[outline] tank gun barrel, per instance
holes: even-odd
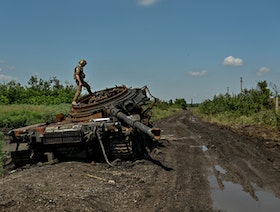
[[[123,121],[130,126],[139,130],[144,133],[148,135],[152,138],[155,139],[159,139],[160,137],[160,130],[156,128],[151,128],[142,123],[138,120],[130,116],[128,116],[120,110],[114,107],[110,109],[110,114],[114,116],[115,116]]]

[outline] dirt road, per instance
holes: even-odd
[[[160,145],[150,153],[151,158],[134,162],[124,162],[120,166],[110,167],[106,164],[94,163],[86,163],[69,161],[52,165],[36,166],[21,170],[17,170],[10,174],[0,178],[0,211],[146,211],[254,211],[279,211],[280,207],[280,150],[278,142],[254,138],[250,136],[242,135],[226,128],[202,122],[196,118],[188,111],[187,111],[154,124],[163,130]]]

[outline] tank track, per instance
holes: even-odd
[[[20,167],[26,164],[33,164],[39,162],[47,161],[48,156],[45,154],[51,154],[60,160],[69,160],[73,159],[80,160],[95,159],[100,160],[102,155],[108,164],[115,159],[130,159],[141,156],[145,150],[143,143],[148,143],[155,138],[153,131],[149,124],[149,118],[142,106],[150,100],[146,95],[146,87],[140,88],[128,88],[124,85],[105,89],[83,96],[77,101],[77,105],[72,105],[66,118],[62,113],[57,115],[57,121],[53,123],[42,123],[12,130],[10,134],[12,143],[27,143],[28,148],[23,151],[17,148],[15,151],[11,152],[12,160],[16,166]],[[147,136],[142,136],[142,134],[147,134]]]

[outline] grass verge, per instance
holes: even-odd
[[[216,123],[236,128],[240,127],[249,126],[253,126],[266,128],[274,130],[279,130],[279,125],[280,116],[276,114],[273,110],[264,110],[254,114],[247,116],[239,116],[231,112],[225,112],[213,115],[209,115],[203,114],[199,112],[199,108],[192,108],[191,110],[193,114],[205,121],[213,123]]]
[[[153,122],[161,119],[167,117],[171,116],[181,111],[182,111],[182,109],[177,107],[170,107],[166,109],[162,109],[157,107],[154,107],[152,111],[153,111],[153,114],[151,120]]]
[[[49,121],[54,121],[55,119],[56,114],[61,113],[67,114],[70,107],[70,105],[68,104],[50,105],[52,106],[40,105],[32,105],[24,104],[22,105],[1,105],[0,108],[0,128],[14,128],[27,125]]]

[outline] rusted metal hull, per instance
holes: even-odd
[[[53,123],[43,123],[15,129],[10,132],[11,141],[17,144],[15,149],[12,153],[12,157],[15,164],[19,166],[28,163],[44,162],[48,158],[45,156],[51,154],[60,160],[78,159],[95,160],[104,160],[110,164],[110,161],[117,158],[124,159],[142,157],[146,150],[145,149],[149,142],[160,137],[160,130],[153,128],[150,122],[150,108],[144,109],[144,105],[148,104],[149,99],[146,94],[146,87],[130,89],[125,86],[117,86],[94,92],[92,95],[85,95],[77,101],[78,105],[72,105],[67,116],[60,114],[57,115],[57,122]],[[24,149],[21,148],[22,144],[27,144]]]

